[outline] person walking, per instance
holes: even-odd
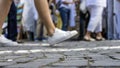
[[[59,9],[62,21],[62,30],[68,31],[67,30],[69,29],[67,29],[69,24],[70,16],[70,10],[69,6],[73,3],[73,0],[61,0],[61,5],[60,3]]]
[[[48,43],[51,45],[55,45],[53,44],[59,43],[72,37],[76,35],[77,33],[77,31],[63,31],[59,29],[57,29],[54,25],[49,12],[49,8],[48,5],[47,0],[34,0],[36,7],[38,11],[38,13],[44,23],[45,26],[47,30],[49,38],[48,36]],[[9,40],[7,39],[1,34],[2,30],[2,26],[5,19],[7,15],[10,8],[10,6],[12,2],[12,0],[0,0],[0,44],[7,45],[17,45],[17,43]],[[43,8],[44,5],[44,10]]]
[[[91,33],[95,32],[96,34],[96,40],[102,40],[104,39],[101,33],[102,31],[102,17],[103,11],[106,6],[106,1],[108,0],[86,0],[86,4],[87,8],[90,13],[90,17],[91,15],[90,19],[87,29],[87,31],[84,37],[85,40],[90,41],[95,41],[95,38],[94,40],[91,36]]]
[[[21,0],[24,6],[23,9],[22,18],[22,22],[23,28],[27,35],[27,39],[30,41],[34,41],[35,33],[36,27],[36,23],[38,19],[38,14],[35,7],[34,2],[34,0],[27,0],[29,1],[25,0]]]

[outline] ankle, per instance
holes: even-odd
[[[55,34],[55,29],[51,30],[48,31],[48,36],[53,36],[54,32]]]
[[[90,34],[87,34],[84,36],[90,38],[91,37]]]
[[[97,37],[102,37],[102,35],[101,34],[97,34]]]

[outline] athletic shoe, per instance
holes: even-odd
[[[10,40],[6,38],[2,35],[0,37],[0,45],[3,46],[11,46],[18,45],[18,43]]]
[[[50,45],[53,45],[61,42],[65,40],[69,39],[74,36],[78,34],[78,32],[76,30],[72,31],[63,31],[59,29],[56,28],[54,33],[53,36],[48,37],[48,40],[47,40]]]

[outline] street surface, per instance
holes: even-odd
[[[120,68],[120,40],[114,40],[110,41],[105,40],[107,41],[97,41],[93,42],[81,41],[66,41],[62,43],[58,44],[54,46],[49,46],[48,44],[39,42],[27,42],[23,44],[16,46],[4,46],[4,48],[1,44],[0,51],[0,68]]]

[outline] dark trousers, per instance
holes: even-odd
[[[82,13],[81,11],[80,16],[80,26],[79,30],[80,32],[79,39],[82,40],[83,40],[83,38],[85,34],[86,29],[89,21],[90,16],[89,12],[85,13]]]
[[[17,14],[17,9],[14,3],[13,1],[8,15],[8,28],[7,26],[8,33],[7,38],[12,40],[15,41],[16,41],[17,33],[17,16],[16,18]]]
[[[69,24],[69,20],[70,10],[66,8],[62,7],[60,8],[59,9],[62,20],[62,24],[63,22],[62,26],[62,30],[68,31],[67,30]]]

